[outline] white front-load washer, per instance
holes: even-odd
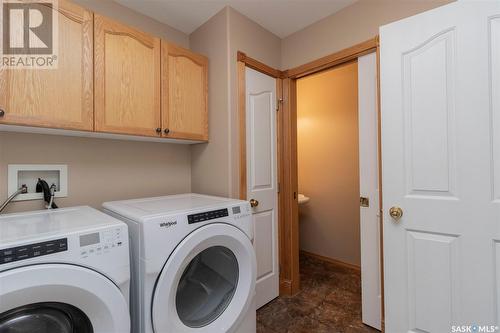
[[[252,244],[253,228],[249,203],[244,201],[193,194],[170,196],[104,203],[105,212],[128,223],[131,240],[132,274],[132,291],[131,296],[133,331],[137,333],[180,333],[187,332],[210,333],[256,333],[256,311],[254,302],[256,273],[256,259]]]
[[[130,333],[130,317],[128,303],[130,272],[127,225],[88,206],[78,207],[4,215],[0,215],[0,332],[12,333]]]

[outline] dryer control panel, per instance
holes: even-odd
[[[229,216],[228,209],[220,209],[218,210],[210,211],[188,215],[188,223],[190,224],[202,222],[220,218]]]
[[[62,238],[60,239],[36,243],[15,247],[0,250],[0,264],[5,264],[16,261],[38,257],[68,250],[68,242],[67,238]]]
[[[187,215],[188,224],[198,223],[213,220],[215,219],[229,217],[230,215],[236,220],[250,216],[249,208],[248,210],[246,206],[234,206],[229,209],[227,208],[209,211],[203,212]]]

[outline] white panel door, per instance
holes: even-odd
[[[414,332],[455,332],[453,325],[479,325],[471,332],[493,332],[498,330],[484,330],[483,326],[496,326],[500,324],[500,184],[500,1],[460,1],[392,24],[381,28],[381,77],[384,240],[385,323],[387,333]],[[403,217],[398,221],[389,215],[390,207],[402,207]]]
[[[276,79],[251,69],[247,67],[246,72],[246,132],[247,154],[247,198],[255,200],[259,203],[253,209],[254,229],[254,247],[256,252],[257,264],[256,301],[257,308],[261,307],[279,295],[279,268],[278,245],[277,202],[277,147],[276,114]]]
[[[358,58],[358,89],[359,131],[360,175],[360,196],[369,199],[368,207],[361,206],[360,217],[361,260],[362,312],[363,323],[381,330],[381,287],[380,264],[380,238],[379,187],[378,125],[377,64],[376,54],[372,53]]]

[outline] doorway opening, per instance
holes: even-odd
[[[325,71],[297,79],[297,148],[298,170],[300,250],[302,254],[308,257],[314,257],[347,267],[359,272],[361,263],[360,238],[360,219],[359,200],[360,194],[358,103],[358,65],[356,60]]]
[[[378,85],[377,63],[378,37],[353,47],[289,70],[279,71],[272,69],[242,53],[238,55],[239,67],[239,102],[240,122],[240,190],[246,189],[247,171],[245,167],[247,158],[245,148],[245,110],[246,90],[244,84],[245,68],[249,67],[276,78],[278,103],[277,124],[278,142],[277,146],[278,182],[279,288],[280,298],[272,302],[278,304],[275,308],[278,312],[274,313],[271,306],[261,307],[260,314],[268,313],[272,323],[293,324],[290,320],[275,320],[278,314],[294,313],[286,305],[304,302],[303,311],[315,311],[316,306],[308,307],[311,303],[304,299],[307,288],[311,293],[311,299],[324,301],[325,294],[316,282],[332,276],[346,275],[352,293],[358,293],[358,303],[351,304],[354,313],[361,317],[361,308],[359,303],[363,303],[363,313],[365,313],[365,294],[360,301],[360,266],[363,260],[360,251],[361,243],[369,244],[367,253],[371,253],[369,275],[364,269],[362,282],[369,281],[368,285],[362,284],[364,291],[367,286],[372,295],[369,306],[376,309],[372,313],[373,321],[362,320],[372,326],[383,329],[383,304],[381,239],[380,200],[379,150],[378,99],[377,91]],[[322,196],[308,193],[299,174],[300,132],[308,127],[308,119],[300,114],[300,85],[310,78],[319,77],[327,72],[350,68],[353,75],[351,100],[354,106],[351,121],[356,120],[352,128],[350,141],[357,141],[350,153],[358,170],[350,175],[355,182],[346,188],[351,190],[351,210],[346,209],[341,203],[339,210],[351,211],[358,229],[350,232],[357,246],[351,246],[351,257],[328,257],[328,253],[323,253],[300,246],[307,236],[303,226],[305,221],[299,222],[299,200],[303,201],[302,193],[309,197],[310,202],[300,206],[309,211],[313,206],[313,200],[318,200]],[[325,147],[308,159],[320,165],[320,170],[315,170],[314,175],[321,178],[332,171],[323,164],[325,158],[334,158]],[[365,215],[363,209],[372,216],[367,243],[360,226]],[[347,290],[336,283],[339,288],[331,300],[340,301],[337,310],[347,306],[339,292]],[[323,141],[313,129],[318,147],[333,141],[326,136]],[[372,191],[364,191],[363,178],[369,176]],[[317,271],[318,267],[328,267],[335,270],[322,275]],[[311,267],[316,281],[300,271]],[[356,77],[359,65],[363,67],[364,78]],[[361,323],[361,318],[358,323],[361,331],[369,329]],[[312,318],[301,312],[299,316],[307,320]],[[366,126],[366,111],[372,117]],[[341,237],[339,243],[346,241],[349,246],[348,237]],[[369,206],[360,208],[360,199]],[[251,199],[242,192],[241,199]],[[317,243],[318,237],[313,236],[312,241]],[[340,317],[330,313],[333,320]],[[329,185],[324,181],[317,186]],[[303,147],[308,153],[312,148]],[[336,140],[345,143],[346,138]],[[308,322],[313,326],[320,322]],[[308,288],[308,282],[315,286]],[[346,297],[350,302],[354,297]],[[263,324],[263,320],[258,320],[258,324]],[[365,117],[361,117],[361,108]],[[328,123],[328,119],[319,122]],[[361,146],[368,143],[368,148]],[[331,135],[332,130],[325,131]],[[352,317],[348,322],[353,324]]]
[[[299,78],[296,82],[297,136],[297,154],[299,233],[301,293],[304,299],[325,308],[322,312],[315,314],[319,321],[339,330],[349,327],[354,331],[367,332],[376,332],[381,329],[381,294],[378,207],[378,167],[376,77],[376,54],[370,54],[333,67],[326,70]]]

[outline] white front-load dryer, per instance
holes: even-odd
[[[127,225],[107,215],[89,207],[68,208],[4,215],[0,215],[0,332],[34,333],[130,333],[130,319],[128,303],[130,272]]]
[[[131,238],[132,262],[132,291],[131,295],[133,331],[137,333],[180,333],[187,332],[210,333],[256,333],[255,302],[256,259],[252,243],[253,235],[253,227],[249,203],[244,201],[193,194],[179,195],[104,203],[105,212],[128,223]]]

